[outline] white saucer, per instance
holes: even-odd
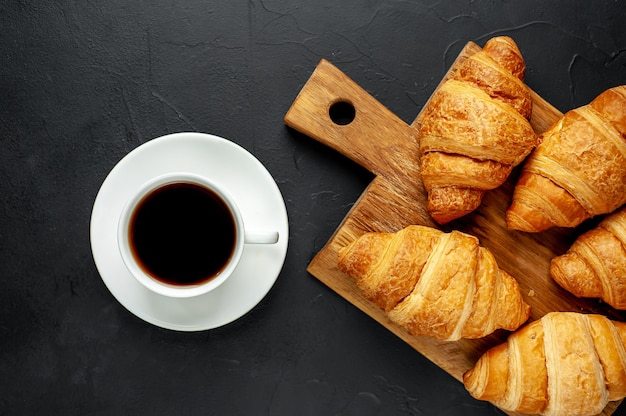
[[[115,166],[104,181],[95,200],[91,220],[91,245],[95,263],[104,282],[115,298],[127,309],[140,318],[159,327],[182,331],[201,331],[226,325],[247,313],[263,299],[276,281],[284,263],[288,242],[288,221],[286,208],[280,191],[271,175],[255,157],[235,143],[216,136],[199,133],[176,133],[152,140],[133,150]],[[279,232],[279,242],[271,245],[246,245],[238,267],[226,282],[212,292],[197,297],[180,299],[164,297],[148,290],[133,277],[124,265],[117,244],[117,224],[122,208],[132,192],[149,179],[162,174],[182,171],[196,173],[218,181],[227,187],[238,204],[245,223],[252,224],[253,229]]]

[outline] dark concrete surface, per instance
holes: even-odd
[[[502,415],[491,405],[473,400],[462,385],[306,272],[307,264],[327,240],[371,179],[371,174],[313,140],[283,126],[283,116],[320,59],[327,58],[405,121],[412,121],[466,41],[482,43],[500,33],[514,37],[527,61],[527,84],[561,111],[583,105],[607,88],[626,82],[626,6],[620,1],[424,1],[374,0],[124,1],[19,0],[0,3],[0,415],[463,415]],[[90,214],[97,191],[109,171],[126,153],[157,136],[180,131],[200,131],[226,137],[252,152],[273,175],[285,199],[291,225],[286,263],[274,287],[258,306],[236,322],[214,330],[187,334],[148,325],[121,306],[103,284],[93,261],[89,239]]]

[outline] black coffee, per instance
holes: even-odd
[[[235,229],[235,221],[231,212],[224,201],[212,191],[202,186],[188,183],[173,183],[157,188],[141,200],[132,215],[129,228],[130,245],[134,256],[143,269],[154,278],[165,283],[176,285],[193,285],[205,282],[215,277],[226,266],[234,251],[236,234]]]

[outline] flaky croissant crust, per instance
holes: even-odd
[[[450,79],[444,82],[433,95],[424,110],[419,132],[420,142],[422,180],[429,194],[428,209],[434,220],[442,224],[471,212],[480,205],[484,192],[500,186],[510,174],[513,167],[519,164],[527,156],[537,143],[537,138],[528,120],[532,111],[532,102],[529,90],[523,82],[525,64],[517,46],[510,37],[496,37],[489,40],[481,51],[466,59]]]
[[[566,253],[551,260],[550,273],[553,279],[561,286],[578,297],[595,298],[600,298],[618,310],[626,310],[626,207],[608,216],[596,227],[579,236]]]
[[[530,414],[584,416],[598,415],[610,401],[622,399],[626,396],[626,324],[612,321],[602,315],[587,315],[569,312],[552,312],[514,332],[506,342],[489,350],[479,359],[474,368],[466,372],[463,377],[464,385],[474,398],[488,401],[505,410]]]
[[[570,111],[542,135],[541,142],[527,160],[515,188],[512,203],[506,214],[508,229],[532,232],[539,232],[554,226],[574,227],[591,217],[612,212],[626,202],[626,86],[620,86],[605,91],[587,105]]]
[[[383,309],[391,321],[407,329],[410,334],[431,336],[443,340],[457,340],[461,338],[481,338],[500,328],[514,330],[528,319],[530,308],[523,300],[516,280],[498,267],[492,253],[480,246],[477,238],[457,231],[446,233],[433,228],[414,225],[395,233],[366,233],[338,252],[338,268],[353,278],[365,297]]]

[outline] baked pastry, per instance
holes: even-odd
[[[626,206],[618,211],[608,216],[596,227],[579,236],[566,253],[551,260],[550,273],[553,279],[561,286],[578,297],[595,298],[600,298],[610,305],[617,309],[626,310]]]
[[[527,160],[515,188],[512,203],[506,214],[508,229],[530,232],[539,232],[555,226],[564,227],[575,227],[590,217],[612,212],[626,202],[626,86],[618,86],[602,93],[589,104],[567,112],[562,118],[543,134],[541,143]]]
[[[529,122],[532,111],[530,91],[524,83],[525,63],[515,42],[510,37],[496,37],[489,40],[481,51],[466,59],[455,73],[437,89],[424,109],[419,131],[421,158],[421,176],[428,195],[428,210],[434,220],[443,224],[467,214],[479,206],[485,192],[498,187],[507,179],[513,167],[521,163],[537,144],[537,138]]]
[[[610,401],[619,400],[626,396],[626,323],[614,322],[601,315],[588,315],[570,312],[552,312],[511,334],[506,342],[489,350],[479,359],[474,368],[464,374],[463,381],[466,388],[474,398],[489,401],[503,410],[530,414],[579,416],[599,414]]]
[[[428,227],[413,225],[395,233],[366,233],[339,251],[338,268],[353,278],[365,297],[384,310],[390,320],[405,328],[410,334],[431,336],[443,340],[457,340],[463,338],[481,338],[500,328],[515,330],[529,318],[530,308],[522,298],[517,281],[507,273],[499,268],[493,256],[487,249],[480,246],[477,238],[458,231],[447,233]]]

